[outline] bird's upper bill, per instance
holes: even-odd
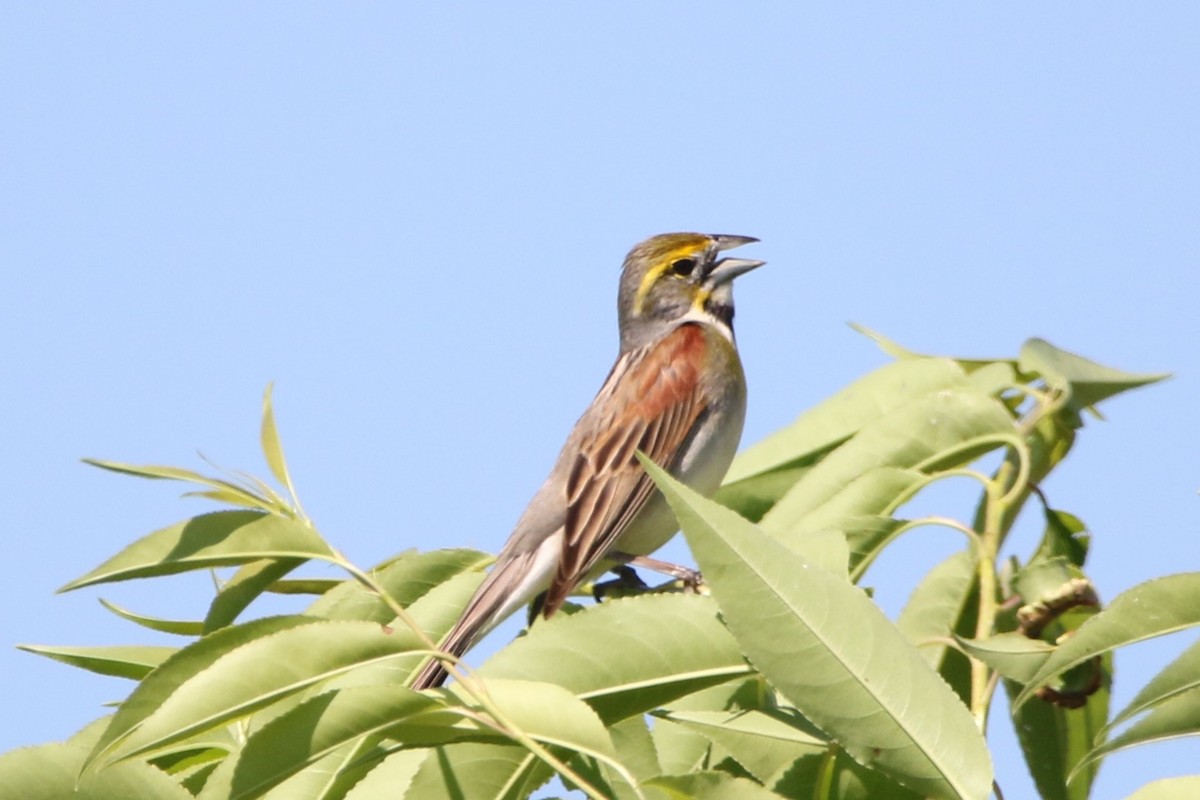
[[[733,258],[723,258],[713,263],[706,277],[709,284],[718,285],[730,282],[735,278],[767,263],[760,260]],[[720,252],[736,248],[746,244],[758,242],[757,238],[744,236],[728,235],[712,235],[714,252]]]

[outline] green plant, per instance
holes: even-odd
[[[1051,505],[1038,484],[1062,462],[1095,404],[1163,376],[1122,374],[1032,339],[1013,360],[967,360],[917,355],[870,333],[897,360],[851,385],[739,457],[714,500],[702,498],[647,464],[675,511],[712,596],[660,591],[610,600],[541,622],[475,670],[455,663],[456,683],[449,689],[415,694],[405,684],[477,586],[490,558],[471,550],[408,551],[370,569],[360,569],[320,536],[302,510],[287,469],[266,393],[262,447],[278,489],[252,477],[210,477],[183,469],[91,462],[108,470],[195,484],[196,494],[232,507],[201,515],[144,537],[64,589],[234,566],[200,619],[177,622],[106,606],[137,625],[185,637],[182,647],[25,647],[62,662],[139,682],[118,709],[63,743],[19,750],[0,757],[0,785],[22,797],[62,797],[74,787],[94,798],[515,798],[527,796],[555,775],[592,798],[983,798],[995,791],[986,735],[995,692],[1003,684],[1029,768],[1043,798],[1086,799],[1105,755],[1156,739],[1200,733],[1200,646],[1193,646],[1148,683],[1129,706],[1110,718],[1108,689],[1116,647],[1200,624],[1200,573],[1169,576],[1134,587],[1102,609],[1084,570],[1090,537],[1080,519]],[[927,572],[897,620],[887,620],[857,582],[890,542],[931,525],[960,531],[963,549]],[[973,519],[898,517],[898,510],[927,487],[952,476],[977,482],[980,496]],[[1018,515],[1030,503],[1045,516],[1045,537],[1027,559],[1000,561],[999,552]],[[316,596],[300,614],[238,621],[263,592]],[[309,560],[334,564],[350,577],[340,581],[291,577]],[[1151,788],[1161,797],[1195,795],[1200,778],[1183,778]],[[1114,737],[1112,729],[1141,717]]]

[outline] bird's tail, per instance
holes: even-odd
[[[481,638],[516,609],[528,603],[543,587],[538,586],[545,579],[535,571],[536,554],[532,551],[505,558],[503,554],[469,602],[461,617],[439,646],[440,650],[459,658]],[[439,686],[446,680],[448,673],[442,661],[432,658],[421,670],[411,686],[415,691]]]

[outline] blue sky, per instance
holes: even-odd
[[[0,749],[65,737],[128,690],[116,679],[95,678],[12,649],[16,642],[91,644],[152,641],[96,605],[98,595],[152,615],[196,617],[211,590],[200,576],[55,595],[53,591],[140,535],[204,509],[167,486],[119,478],[80,465],[80,456],[199,466],[198,449],[221,465],[266,473],[256,448],[259,396],[272,379],[282,433],[305,506],[326,535],[362,565],[415,545],[498,548],[610,365],[617,346],[614,305],[620,257],[641,237],[680,228],[761,237],[745,254],[770,263],[738,284],[738,332],[751,390],[745,442],[765,435],[886,358],[844,324],[856,320],[923,352],[1005,357],[1034,335],[1124,370],[1175,372],[1174,380],[1115,400],[1082,434],[1073,457],[1045,487],[1054,503],[1085,518],[1095,534],[1090,571],[1105,598],[1152,576],[1200,568],[1195,539],[1200,515],[1198,257],[1200,253],[1200,6],[1190,3],[961,6],[956,7],[679,3],[631,4],[254,4],[7,4],[0,12],[0,264],[0,357],[7,576],[0,584],[0,666],[6,710]],[[1119,755],[1105,764],[1094,797],[1115,799],[1154,777],[1187,772],[1197,745],[1186,742]],[[1189,640],[1178,638],[1119,653],[1116,708]],[[875,581],[912,580],[956,543],[933,534],[885,559]],[[1016,752],[998,736],[999,777],[1011,798],[1030,793]],[[1013,541],[1018,553],[1032,546],[1033,525]],[[881,604],[894,611],[904,598],[882,590]]]

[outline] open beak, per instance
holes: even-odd
[[[707,276],[707,282],[713,285],[718,285],[730,282],[735,278],[765,264],[765,261],[748,259],[726,258],[715,263]]]
[[[733,249],[747,244],[756,243],[760,240],[754,237],[731,235],[711,235],[710,237],[715,243],[717,251],[723,251]]]
[[[706,277],[706,282],[714,286],[730,282],[737,277],[763,265],[764,261],[748,259],[732,258],[724,258],[714,263]],[[720,252],[760,241],[753,237],[730,235],[716,235],[712,237],[715,242],[715,250]]]

